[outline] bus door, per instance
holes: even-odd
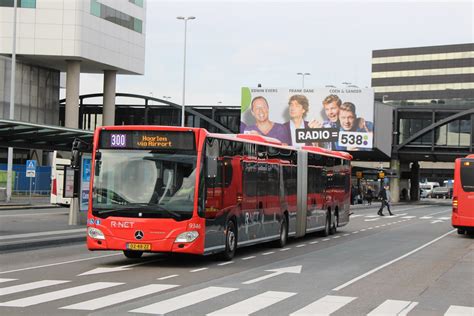
[[[257,192],[257,184],[258,174],[256,152],[256,145],[254,144],[244,143],[244,151],[242,161],[242,190],[243,196],[241,204],[241,215],[239,219],[239,228],[238,235],[239,241],[246,241],[255,238],[257,232],[255,227],[252,223],[253,214],[255,214],[257,210],[258,199]]]
[[[205,151],[206,155],[205,160],[205,194],[206,198],[205,203],[206,234],[205,243],[205,248],[215,248],[224,245],[224,239],[225,219],[222,213],[222,163],[219,156],[219,140],[212,138],[208,138],[206,141],[206,147]]]
[[[265,213],[268,207],[268,201],[270,198],[271,190],[268,176],[269,172],[268,156],[267,147],[262,145],[258,145],[257,148],[258,152],[257,167],[258,171],[257,180],[257,209],[255,213],[251,217],[252,224],[255,226],[257,232],[255,238],[259,238],[264,237],[267,235],[265,231]]]
[[[266,236],[275,235],[279,234],[281,215],[282,217],[282,198],[280,190],[280,167],[278,163],[274,162],[269,162],[267,166],[267,177],[268,181],[266,187],[267,192],[266,199],[266,206],[263,212],[263,220]]]

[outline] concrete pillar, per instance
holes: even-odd
[[[116,77],[117,71],[111,70],[104,70],[104,85],[103,92],[104,90],[103,105],[103,125],[106,126],[115,125],[115,107],[116,85]]]
[[[80,76],[80,61],[74,60],[67,60],[66,88],[66,94],[65,117],[65,127],[74,128],[78,128],[79,114],[79,98]]]
[[[391,201],[394,202],[399,202],[400,192],[400,164],[399,160],[393,159],[392,159],[390,163],[390,169],[396,173],[396,177],[391,177],[390,179],[390,183]]]
[[[420,196],[419,180],[420,166],[418,162],[414,162],[412,163],[411,172],[411,180],[410,195],[411,201],[418,201]]]

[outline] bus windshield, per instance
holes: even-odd
[[[187,151],[183,153],[164,152],[157,150],[118,150],[104,149],[100,151],[100,160],[95,161],[95,174],[93,184],[93,215],[103,218],[110,216],[156,218],[172,218],[179,221],[191,218],[193,213],[196,172],[196,151]]]

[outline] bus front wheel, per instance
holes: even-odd
[[[131,259],[135,259],[140,258],[143,254],[143,252],[141,251],[125,250],[123,252],[125,256],[126,257]]]
[[[234,257],[237,246],[237,236],[236,229],[235,225],[233,221],[229,221],[227,225],[225,240],[225,249],[223,253],[222,254],[222,259],[226,260],[230,260]]]

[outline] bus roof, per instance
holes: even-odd
[[[295,150],[296,148],[291,146],[287,146],[277,139],[260,135],[246,134],[229,134],[211,133],[203,128],[169,126],[153,125],[120,125],[116,126],[105,126],[97,127],[96,130],[152,130],[175,131],[190,131],[197,132],[202,130],[209,136],[232,140],[240,140],[267,145],[271,145]],[[319,147],[311,146],[303,146],[301,150],[317,153],[322,155],[334,157],[348,160],[352,160],[352,155],[346,152],[337,151],[333,151]]]

